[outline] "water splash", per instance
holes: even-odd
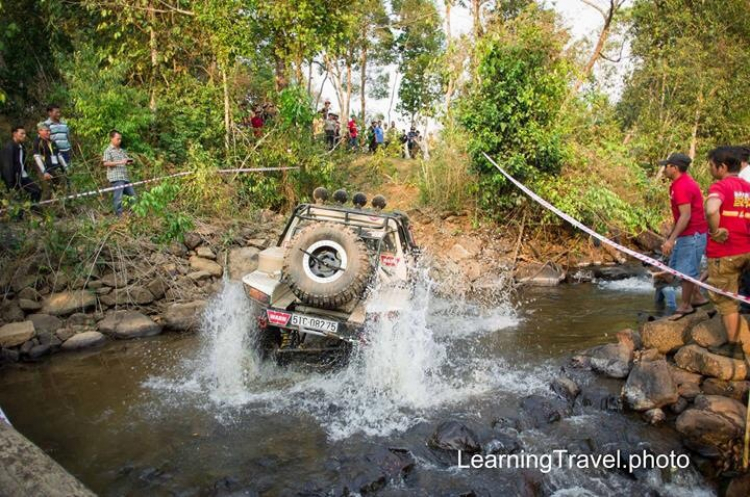
[[[598,285],[600,289],[613,291],[636,292],[643,293],[654,292],[654,287],[650,278],[646,277],[631,277],[622,280],[606,281],[600,281]]]

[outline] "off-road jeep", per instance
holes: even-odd
[[[257,341],[262,355],[283,364],[301,359],[303,363],[326,365],[345,362],[353,344],[361,340],[366,321],[401,312],[409,302],[411,269],[419,252],[411,234],[407,215],[397,211],[385,212],[385,199],[381,196],[373,197],[372,208],[366,208],[367,200],[361,192],[353,196],[353,205],[347,206],[348,196],[342,189],[334,193],[335,204],[326,203],[328,193],[319,187],[315,192],[316,204],[301,204],[294,209],[276,245],[260,252],[258,269],[242,278],[248,297],[256,302],[259,335]]]

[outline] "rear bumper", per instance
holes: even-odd
[[[353,327],[348,322],[330,317],[321,317],[308,314],[269,307],[264,307],[258,315],[258,323],[261,328],[272,326],[282,329],[291,330],[326,338],[330,338],[352,343],[358,342],[362,327]],[[309,327],[299,323],[303,321],[309,322]]]

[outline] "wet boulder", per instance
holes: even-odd
[[[519,437],[510,433],[499,432],[494,434],[491,440],[485,445],[485,453],[498,455],[501,454],[515,454],[523,451],[524,447]]]
[[[98,323],[98,328],[100,332],[120,339],[125,339],[143,337],[158,335],[162,330],[161,326],[140,312],[132,311],[118,311],[108,315],[107,317]]]
[[[540,395],[529,395],[521,401],[520,408],[524,415],[522,419],[522,423],[531,428],[539,428],[556,422],[570,415],[572,411],[568,402],[556,397],[547,397]]]
[[[36,331],[32,321],[23,321],[21,322],[10,323],[0,327],[0,347],[7,348],[18,346],[32,339],[36,335]]]
[[[642,339],[639,332],[631,329],[623,329],[616,333],[617,342],[625,345],[634,350],[641,349],[643,346]]]
[[[641,362],[634,365],[623,388],[623,395],[629,407],[637,411],[645,411],[663,407],[675,403],[679,398],[678,391],[665,359],[655,361]]]
[[[659,424],[666,420],[666,415],[661,408],[655,408],[645,411],[643,414],[644,420],[648,423],[652,425]]]
[[[701,322],[709,319],[709,315],[705,311],[700,311],[696,313],[689,315],[675,321],[664,318],[644,323],[641,328],[640,333],[645,348],[656,348],[660,353],[667,354],[675,351],[687,343],[690,337],[690,331],[692,327]]]
[[[106,341],[106,337],[102,333],[95,331],[88,331],[73,335],[62,344],[61,348],[66,351],[75,350],[92,347],[103,343]]]
[[[481,446],[474,431],[459,421],[451,420],[439,424],[428,440],[427,445],[431,448],[455,452],[459,451],[471,454],[481,452]]]
[[[728,381],[715,378],[706,378],[701,386],[703,393],[707,395],[719,395],[732,398],[741,402],[747,400],[748,391],[750,391],[750,381]]]
[[[693,341],[704,348],[719,347],[727,342],[727,335],[721,317],[717,315],[712,318],[697,324],[692,329],[690,333]]]
[[[165,327],[169,329],[180,331],[194,331],[198,329],[201,317],[206,305],[206,301],[201,300],[197,300],[189,303],[172,304],[163,315]]]
[[[521,266],[514,272],[514,277],[518,283],[531,286],[555,286],[565,280],[566,274],[564,270],[555,264],[550,263],[544,264],[529,264]]]
[[[747,497],[750,493],[750,473],[746,473],[746,474],[738,476],[732,479],[727,486],[726,491],[723,495],[726,497]]]
[[[580,389],[577,383],[565,375],[561,375],[554,379],[550,386],[553,392],[554,392],[561,397],[571,402],[573,402],[580,392]]]
[[[576,405],[585,408],[592,408],[604,411],[622,411],[623,408],[621,395],[615,393],[606,387],[601,385],[589,385],[582,388],[580,395],[576,398]]]
[[[688,400],[691,400],[701,393],[701,385],[702,375],[690,372],[670,364],[669,369],[680,396]]]
[[[727,380],[744,380],[747,376],[747,366],[744,360],[735,359],[715,354],[696,344],[681,347],[674,358],[677,365],[685,370],[720,379]]]
[[[693,407],[687,409],[678,417],[675,425],[678,432],[685,436],[690,447],[705,457],[721,457],[722,448],[735,439],[739,439],[744,434],[746,411],[745,406],[736,400],[721,396],[707,395],[700,395],[695,399]]]
[[[588,366],[595,371],[613,378],[625,378],[629,373],[633,358],[634,351],[632,347],[625,343],[618,342],[613,344],[606,344],[593,347],[574,357],[573,360],[574,365],[579,365]]]
[[[192,256],[189,260],[191,268],[195,271],[204,271],[215,277],[221,277],[223,273],[223,269],[221,265],[214,261],[200,257],[196,256]]]
[[[57,316],[64,316],[79,311],[83,311],[94,307],[97,302],[96,295],[85,290],[78,290],[76,291],[54,293],[43,299],[43,303],[41,313]]]

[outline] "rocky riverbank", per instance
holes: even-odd
[[[259,252],[276,241],[281,229],[283,217],[266,211],[244,225],[231,227],[204,225],[185,235],[184,241],[161,247],[141,240],[132,240],[129,244],[102,243],[95,254],[79,254],[81,261],[94,261],[76,274],[71,267],[50,271],[47,262],[40,256],[19,260],[1,274],[0,282],[3,298],[0,308],[0,364],[21,361],[36,361],[56,352],[78,350],[100,345],[108,340],[119,340],[153,336],[166,331],[182,332],[195,330],[206,302],[220,287],[223,276],[238,279],[256,268]]]
[[[714,311],[701,311],[674,322],[666,318],[645,322],[638,331],[627,329],[617,332],[617,342],[594,347],[571,358],[573,368],[592,370],[600,375],[624,381],[618,400],[627,409],[641,414],[646,423],[671,425],[681,436],[685,447],[691,451],[693,461],[704,475],[710,478],[729,480],[725,496],[747,496],[750,492],[750,475],[742,473],[742,454],[747,412],[746,407],[750,385],[748,367],[741,349],[728,343],[721,319]],[[564,387],[567,396],[576,390],[572,387]],[[563,386],[573,380],[565,378]]]

